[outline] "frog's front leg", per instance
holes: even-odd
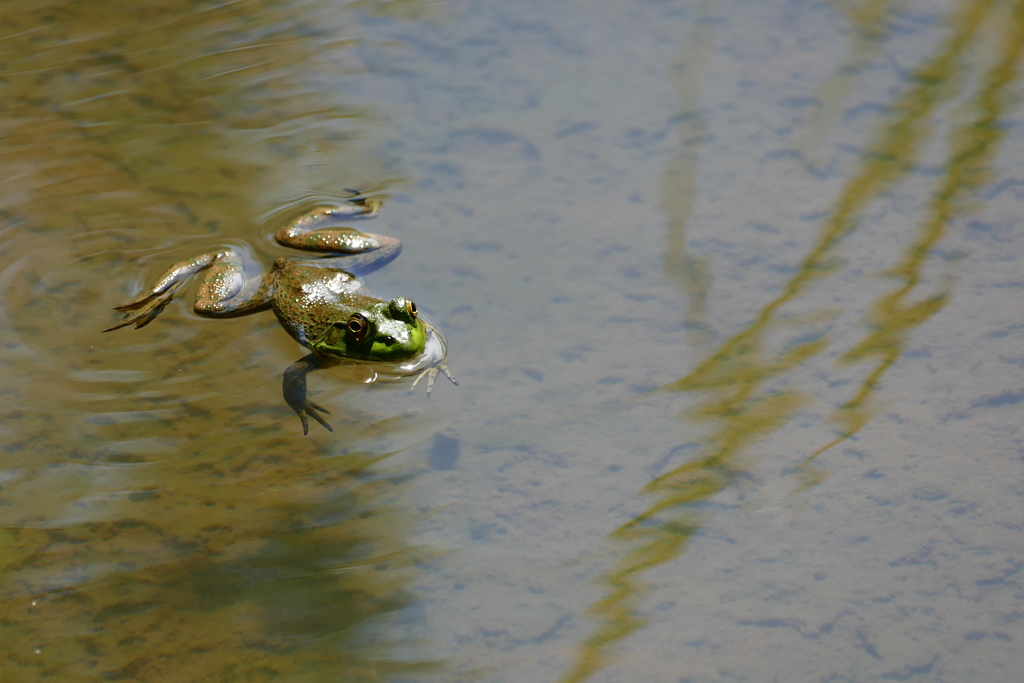
[[[443,359],[435,365],[428,367],[417,375],[410,388],[410,391],[414,391],[420,381],[425,377],[427,378],[426,391],[428,397],[431,395],[432,389],[439,371],[456,386],[459,386],[458,382],[449,370]]]
[[[315,354],[311,353],[293,364],[286,369],[283,376],[283,393],[285,401],[295,412],[301,420],[304,435],[308,435],[309,426],[307,416],[311,417],[329,431],[334,431],[329,425],[317,412],[329,414],[328,410],[310,400],[307,388],[306,375],[310,372],[327,367],[329,364]]]
[[[269,308],[271,303],[272,289],[269,279],[261,278],[246,280],[244,276],[241,255],[230,249],[207,253],[171,266],[152,288],[143,292],[130,302],[114,309],[126,313],[120,322],[104,331],[112,331],[134,323],[138,329],[152,321],[173,298],[174,294],[181,285],[196,273],[206,270],[194,303],[194,312],[205,317],[234,317]]]

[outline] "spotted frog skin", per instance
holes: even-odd
[[[192,276],[203,272],[193,307],[198,315],[213,318],[232,318],[272,309],[283,327],[299,343],[312,352],[286,369],[283,381],[284,398],[301,420],[304,434],[308,434],[308,417],[332,431],[320,414],[330,412],[308,398],[306,374],[348,360],[399,363],[426,356],[428,341],[439,332],[421,319],[413,301],[399,296],[387,302],[372,296],[356,276],[382,267],[399,255],[401,244],[397,239],[337,225],[341,221],[375,217],[382,202],[377,198],[357,195],[339,204],[318,206],[275,233],[275,241],[284,246],[331,255],[314,259],[277,258],[268,274],[254,278],[245,277],[241,255],[230,248],[209,252],[171,266],[153,287],[116,309],[126,314],[106,333],[132,324],[140,328],[152,321],[172,299],[176,290]],[[443,342],[437,341],[425,361],[406,365],[420,371],[412,387],[426,376],[428,396],[439,371],[457,385],[446,365]]]

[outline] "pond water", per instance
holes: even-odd
[[[1021,271],[1023,2],[1006,0],[768,0],[438,0],[276,0],[107,3],[7,0],[0,3],[0,387],[0,678],[5,681],[870,681],[1011,681],[1024,666],[1024,478],[1024,276]],[[265,266],[287,252],[270,238],[290,213],[356,189],[386,198],[371,230],[402,239],[402,257],[366,279],[377,293],[412,297],[445,333],[457,388],[441,379],[430,398],[404,384],[359,384],[359,373],[336,367],[310,376],[334,431],[303,427],[281,397],[281,371],[304,354],[269,313],[228,320],[198,318],[187,289],[148,327],[101,334],[119,318],[114,310],[176,261],[231,245]]]

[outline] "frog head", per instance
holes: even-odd
[[[330,357],[389,362],[403,361],[422,353],[426,344],[427,334],[425,323],[419,318],[416,305],[410,300],[398,296],[390,302],[368,298],[361,307],[346,318],[335,322],[327,328],[320,340],[312,345],[312,349],[319,354]]]

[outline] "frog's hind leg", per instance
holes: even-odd
[[[189,260],[180,262],[172,266],[161,276],[153,287],[140,293],[137,297],[126,304],[114,308],[126,314],[118,323],[103,332],[112,331],[133,324],[138,328],[143,327],[153,320],[173,298],[174,293],[186,280],[196,273],[207,268],[227,252],[209,252]]]
[[[231,249],[206,253],[189,260],[172,265],[158,280],[156,284],[126,304],[114,308],[126,314],[121,321],[103,332],[111,331],[133,324],[138,328],[145,326],[155,318],[173,298],[178,288],[192,276],[204,270],[208,270],[201,283],[194,307],[195,313],[208,317],[230,317],[255,311],[270,306],[267,288],[261,280],[245,281],[240,256]]]
[[[367,272],[379,268],[397,257],[401,249],[401,242],[396,238],[364,232],[337,224],[342,221],[357,218],[370,218],[375,216],[380,206],[380,200],[375,198],[361,198],[339,205],[323,205],[315,208],[275,233],[274,237],[279,244],[297,249],[338,255],[314,261],[315,265]]]
[[[273,294],[272,278],[266,277],[245,278],[241,255],[231,250],[226,250],[219,254],[202,279],[195,299],[193,309],[195,313],[203,317],[220,318],[238,317],[270,308]]]

